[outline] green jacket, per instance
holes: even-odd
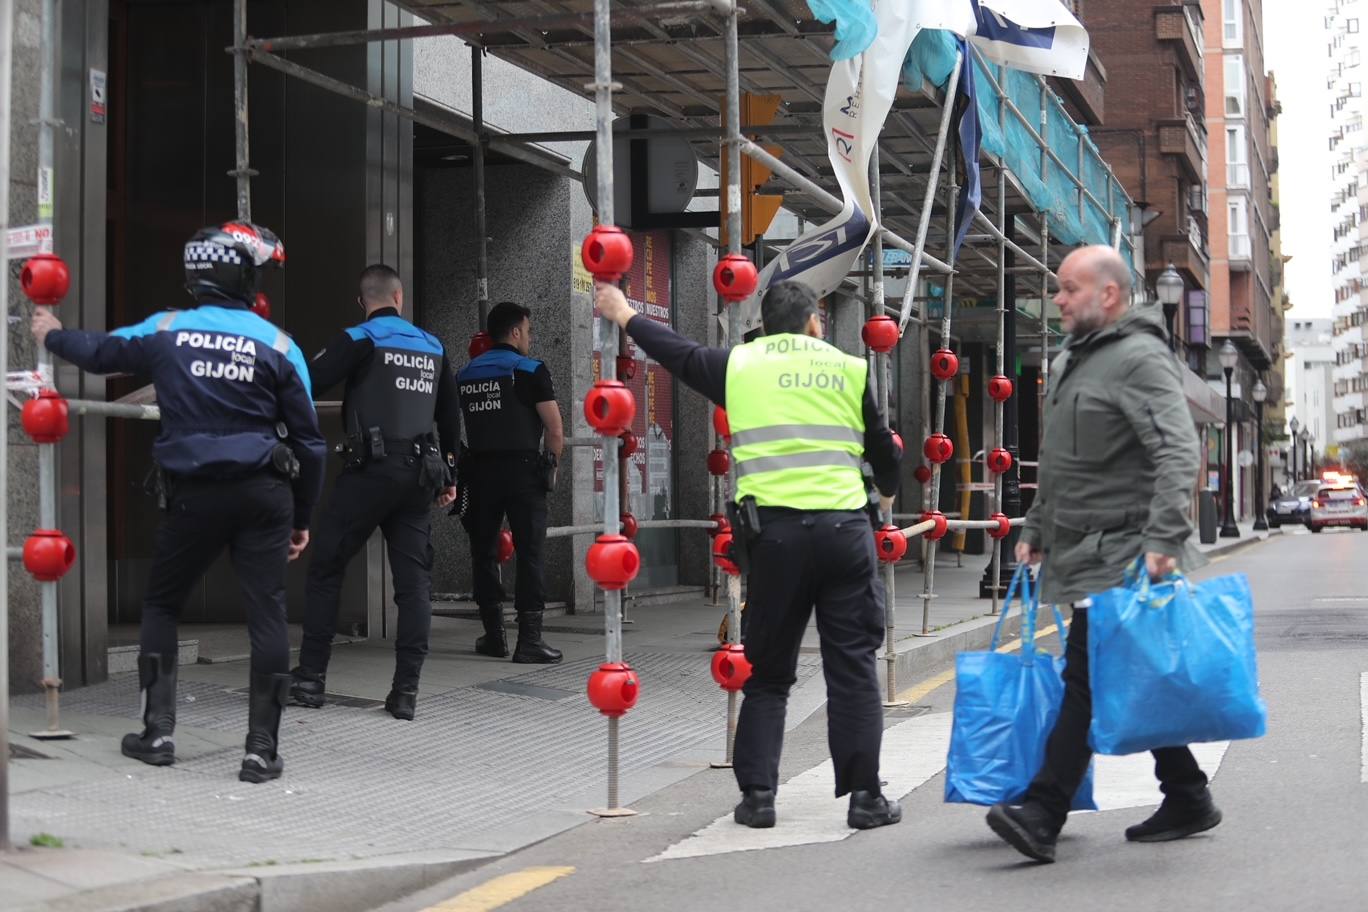
[[[1191,570],[1205,562],[1189,541],[1192,531],[1189,509],[1200,466],[1200,445],[1182,386],[1181,367],[1167,346],[1158,308],[1133,308],[1112,325],[1071,340],[1052,365],[1047,393],[1036,498],[1026,518],[1021,540],[1045,552],[1042,602],[1071,602],[1121,584],[1125,568],[1141,554],[1151,551],[1177,557],[1181,568]]]

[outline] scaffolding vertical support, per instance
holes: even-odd
[[[237,218],[244,221],[251,221],[250,180],[254,173],[250,168],[248,68],[247,29],[247,0],[234,0],[233,17],[234,41],[233,49],[234,69],[235,141],[235,169],[231,174],[236,178]]]
[[[953,268],[955,264],[956,213],[958,189],[953,162],[947,163],[946,208],[948,251],[947,263]],[[931,601],[933,597],[935,563],[938,541],[926,539],[926,558],[922,598],[923,608],[921,635],[929,637]],[[946,278],[945,283],[941,332],[941,345],[948,348],[950,339],[955,275],[953,271]],[[946,398],[950,381],[937,381],[933,431],[939,433],[943,431],[946,407]],[[930,504],[927,509],[934,510],[939,506],[942,463],[934,463],[929,484]],[[966,458],[968,454],[956,454],[956,458]]]
[[[482,331],[486,329],[489,300],[488,273],[488,248],[483,102],[483,48],[470,44],[471,57],[472,125],[475,137],[471,144],[472,170],[474,185],[476,248],[476,295],[478,319],[477,329]]]
[[[1043,407],[1048,385],[1050,364],[1049,353],[1049,324],[1047,308],[1049,301],[1049,272],[1048,265],[1049,243],[1049,229],[1047,220],[1042,217],[1041,230],[1041,254],[1040,261],[1042,265],[1041,280],[1040,326],[1041,340],[1041,360],[1039,392],[1037,398],[1038,413],[1043,419]],[[1037,467],[1037,485],[1039,482],[1039,471]],[[1043,429],[1043,421],[1037,425]]]
[[[731,0],[726,16],[724,65],[726,81],[726,98],[725,151],[727,167],[727,186],[726,245],[728,254],[740,254],[742,225],[741,208],[741,154],[738,10],[736,0]],[[739,577],[732,575],[728,577],[728,644],[739,644],[741,640],[741,589]],[[737,692],[729,689],[728,695],[725,763],[732,764],[739,702]],[[728,345],[732,348],[740,342],[741,320],[739,303],[728,302]],[[729,477],[733,498],[736,492],[735,463],[733,459],[729,468]]]
[[[55,201],[54,159],[54,135],[57,124],[55,115],[57,32],[57,0],[43,0],[39,57],[39,99],[37,195],[39,224],[52,226]],[[32,735],[42,738],[68,738],[73,734],[60,728],[60,688],[58,594],[56,582],[42,582],[39,587],[41,604],[43,684],[46,698],[47,728]],[[57,529],[55,444],[40,444],[38,448],[39,526],[46,529]],[[45,384],[55,386],[52,356],[41,344],[37,349],[37,369]]]
[[[8,265],[7,235],[9,224],[11,85],[12,53],[13,0],[0,0],[0,113],[0,180],[0,264]],[[0,853],[10,849],[8,764],[9,760],[8,719],[9,688],[8,645],[8,560],[0,561]],[[0,529],[8,529],[8,421],[0,422]],[[8,318],[0,321],[0,376],[8,375]],[[0,315],[8,316],[9,281],[0,278]]]
[[[996,375],[1005,375],[1005,359],[1003,343],[1005,333],[1006,293],[1006,248],[1005,233],[1007,213],[1005,169],[998,167],[998,228],[1000,233],[997,252],[997,320]],[[989,539],[992,552],[990,571],[993,582],[991,612],[994,616],[1001,610],[1007,610],[1011,606],[1000,606],[998,581],[1000,577],[1001,548],[997,540]],[[1002,448],[1005,402],[994,402],[994,448]],[[1002,512],[1002,474],[994,474],[993,512]]]
[[[885,596],[885,635],[886,691],[885,706],[897,703],[895,615],[895,562],[883,562]],[[886,287],[882,233],[876,230],[872,245],[872,306],[875,317],[886,315]],[[878,404],[880,417],[886,427],[890,427],[890,353],[875,353],[875,374],[878,378]],[[876,144],[871,160],[869,180],[874,222],[882,225],[881,182],[879,150]],[[885,524],[892,524],[892,509],[881,513],[880,519]]]
[[[612,90],[610,0],[594,0],[594,40],[596,127],[596,166],[597,201],[600,224],[614,225],[612,106]],[[606,436],[602,439],[604,483],[604,535],[618,534],[620,512],[618,478],[620,466],[618,456],[619,438]],[[604,590],[605,650],[607,663],[623,662],[621,610],[622,599],[620,590]],[[608,759],[607,814],[616,816],[625,813],[619,806],[619,718],[608,717]],[[617,326],[613,321],[600,317],[600,376],[606,380],[616,379]]]
[[[935,195],[943,157],[950,131],[954,105],[953,100],[957,92],[962,68],[969,62],[959,54],[946,84],[945,97],[937,140],[928,174],[928,183],[923,202],[905,296],[899,319],[900,334],[905,328],[910,318],[911,305],[915,297],[930,220],[933,212]],[[924,306],[922,324],[926,326]],[[953,223],[950,229],[953,235],[954,228]]]

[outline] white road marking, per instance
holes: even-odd
[[[729,813],[656,856],[645,860],[649,862],[844,840],[855,832],[845,824],[847,800],[833,798],[834,782],[833,763],[829,760],[788,780],[779,788],[776,802],[778,825],[770,829],[752,829],[736,824]],[[914,718],[891,727],[883,733],[880,774],[888,783],[884,793],[900,798],[938,774],[944,767],[949,744],[951,714],[942,713]]]
[[[1360,686],[1362,739],[1361,748],[1361,782],[1368,783],[1368,671],[1361,674]]]
[[[730,812],[645,862],[649,862],[840,841],[857,832],[845,826],[846,799],[833,798],[833,763],[828,760],[788,780],[779,788],[776,804],[778,820],[775,828],[754,830],[734,823]],[[952,722],[951,713],[936,713],[902,722],[884,731],[881,758],[881,774],[888,783],[885,793],[900,799],[939,775],[945,768]],[[1100,811],[1157,805],[1163,799],[1153,773],[1153,759],[1148,752],[1124,757],[1096,756],[1094,796]],[[1207,775],[1214,778],[1230,742],[1191,745],[1194,755]],[[1364,706],[1368,714],[1368,674],[1364,675]],[[1365,735],[1365,774],[1368,778],[1368,730]]]

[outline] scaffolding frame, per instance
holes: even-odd
[[[391,0],[427,24],[307,35],[252,37],[244,0],[233,0],[233,23],[235,167],[238,218],[251,219],[249,69],[253,63],[461,139],[471,146],[478,243],[475,299],[482,329],[489,300],[485,200],[487,150],[578,180],[580,175],[544,149],[547,144],[595,139],[599,219],[612,225],[613,137],[672,135],[691,141],[705,165],[727,164],[725,253],[740,253],[740,158],[743,154],[772,170],[789,210],[808,222],[842,208],[833,191],[820,115],[833,40],[830,27],[816,23],[800,0],[718,0]],[[871,189],[879,224],[868,269],[850,275],[843,290],[879,315],[893,309],[887,300],[883,250],[893,248],[911,256],[906,293],[897,308],[900,330],[915,322],[922,366],[928,362],[930,284],[939,284],[945,309],[939,333],[943,345],[950,342],[955,294],[997,297],[997,369],[1004,370],[1004,340],[1015,328],[1015,301],[1006,300],[1007,277],[1017,272],[1039,274],[1042,377],[1048,373],[1050,331],[1046,304],[1052,270],[1068,249],[1052,241],[1047,214],[1037,210],[1003,160],[981,157],[982,178],[997,188],[974,218],[986,234],[969,236],[965,248],[973,260],[938,259],[927,251],[953,248],[956,200],[955,163],[945,160],[952,102],[962,68],[976,62],[998,95],[998,125],[1012,117],[1040,147],[1041,170],[1055,166],[1075,187],[1080,217],[1090,205],[1111,215],[1111,244],[1119,248],[1124,235],[1116,204],[1130,202],[1104,160],[1108,199],[1102,202],[1086,185],[1082,136],[1074,162],[1067,162],[1045,139],[1048,104],[1034,125],[1001,89],[1001,71],[973,49],[971,60],[959,59],[944,91],[930,85],[900,89],[871,159]],[[406,107],[280,55],[291,52],[438,36],[458,37],[472,46],[472,118]],[[595,130],[497,133],[485,123],[482,57],[489,52],[576,94],[591,93],[595,103]],[[777,91],[785,97],[786,121],[762,126],[740,124],[740,93]],[[604,533],[617,533],[621,485],[616,441],[604,441]],[[57,691],[55,583],[44,585],[44,641],[52,640],[52,669],[44,662],[53,729]],[[649,107],[676,120],[671,129],[612,130],[616,111]],[[72,402],[75,413],[148,420],[158,417],[157,407],[100,402]],[[622,593],[606,592],[605,638],[608,661],[621,661]],[[896,702],[892,563],[883,569],[888,599],[887,702]],[[55,465],[49,445],[40,461],[41,518],[55,520]],[[889,423],[893,358],[885,353],[872,359],[881,415]],[[611,380],[624,340],[607,321],[600,332],[602,377]],[[618,719],[609,719],[608,812],[617,811]],[[937,542],[925,541],[922,633],[928,633]],[[43,53],[48,83],[56,54],[54,0],[44,0]],[[51,169],[53,120],[50,91],[40,117],[39,167]],[[729,640],[739,642],[740,578],[731,576],[728,588]],[[0,64],[8,60],[13,0],[0,0]],[[7,837],[6,753],[0,749],[0,848]],[[712,528],[708,520],[642,521],[641,527]],[[1040,239],[1038,255],[1029,252],[1011,237],[1016,224]],[[920,382],[924,433],[931,426],[930,373]],[[922,491],[923,506],[939,504],[940,466]],[[988,529],[996,523],[952,517],[951,529]],[[731,757],[737,701],[730,695],[726,759]],[[936,429],[944,427],[946,386],[942,383],[934,409]],[[849,282],[863,275],[872,279],[868,295],[855,294]],[[783,160],[753,140],[784,140]],[[935,525],[923,520],[901,530],[909,536],[921,536]],[[739,341],[738,307],[728,313],[731,342]],[[994,440],[1003,445],[1003,405],[997,404]],[[1003,478],[997,478],[991,503],[1004,509]],[[554,529],[558,535],[591,534],[598,526]],[[664,53],[676,54],[688,67],[659,66]],[[8,143],[1,144],[0,177],[8,176]],[[8,65],[0,77],[0,99],[8,99]],[[945,203],[936,207],[941,172],[945,170]],[[767,238],[756,248],[758,260],[777,242]],[[0,567],[0,597],[7,598],[5,568]],[[5,480],[6,455],[0,462],[0,494]],[[999,548],[993,547],[992,572],[996,580]],[[1015,461],[1007,480],[1012,487],[1020,466]],[[1053,96],[1043,78],[1035,77],[1043,93]],[[52,369],[44,351],[38,369]],[[977,248],[990,243],[995,257]]]

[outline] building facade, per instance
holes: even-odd
[[[1288,376],[1285,402],[1291,415],[1297,418],[1299,430],[1305,428],[1314,440],[1330,440],[1336,424],[1335,398],[1333,393],[1337,366],[1334,345],[1333,320],[1329,319],[1291,320],[1286,333]],[[1287,470],[1292,470],[1289,456]]]
[[[1334,412],[1333,440],[1326,441],[1340,447],[1368,438],[1368,310],[1368,294],[1364,287],[1361,254],[1368,237],[1368,140],[1363,133],[1365,108],[1363,98],[1365,44],[1362,28],[1368,24],[1368,6],[1358,0],[1335,0],[1326,11],[1324,22],[1328,56],[1327,88],[1331,128],[1328,140],[1332,185],[1328,211],[1332,227],[1330,266],[1333,277]]]

